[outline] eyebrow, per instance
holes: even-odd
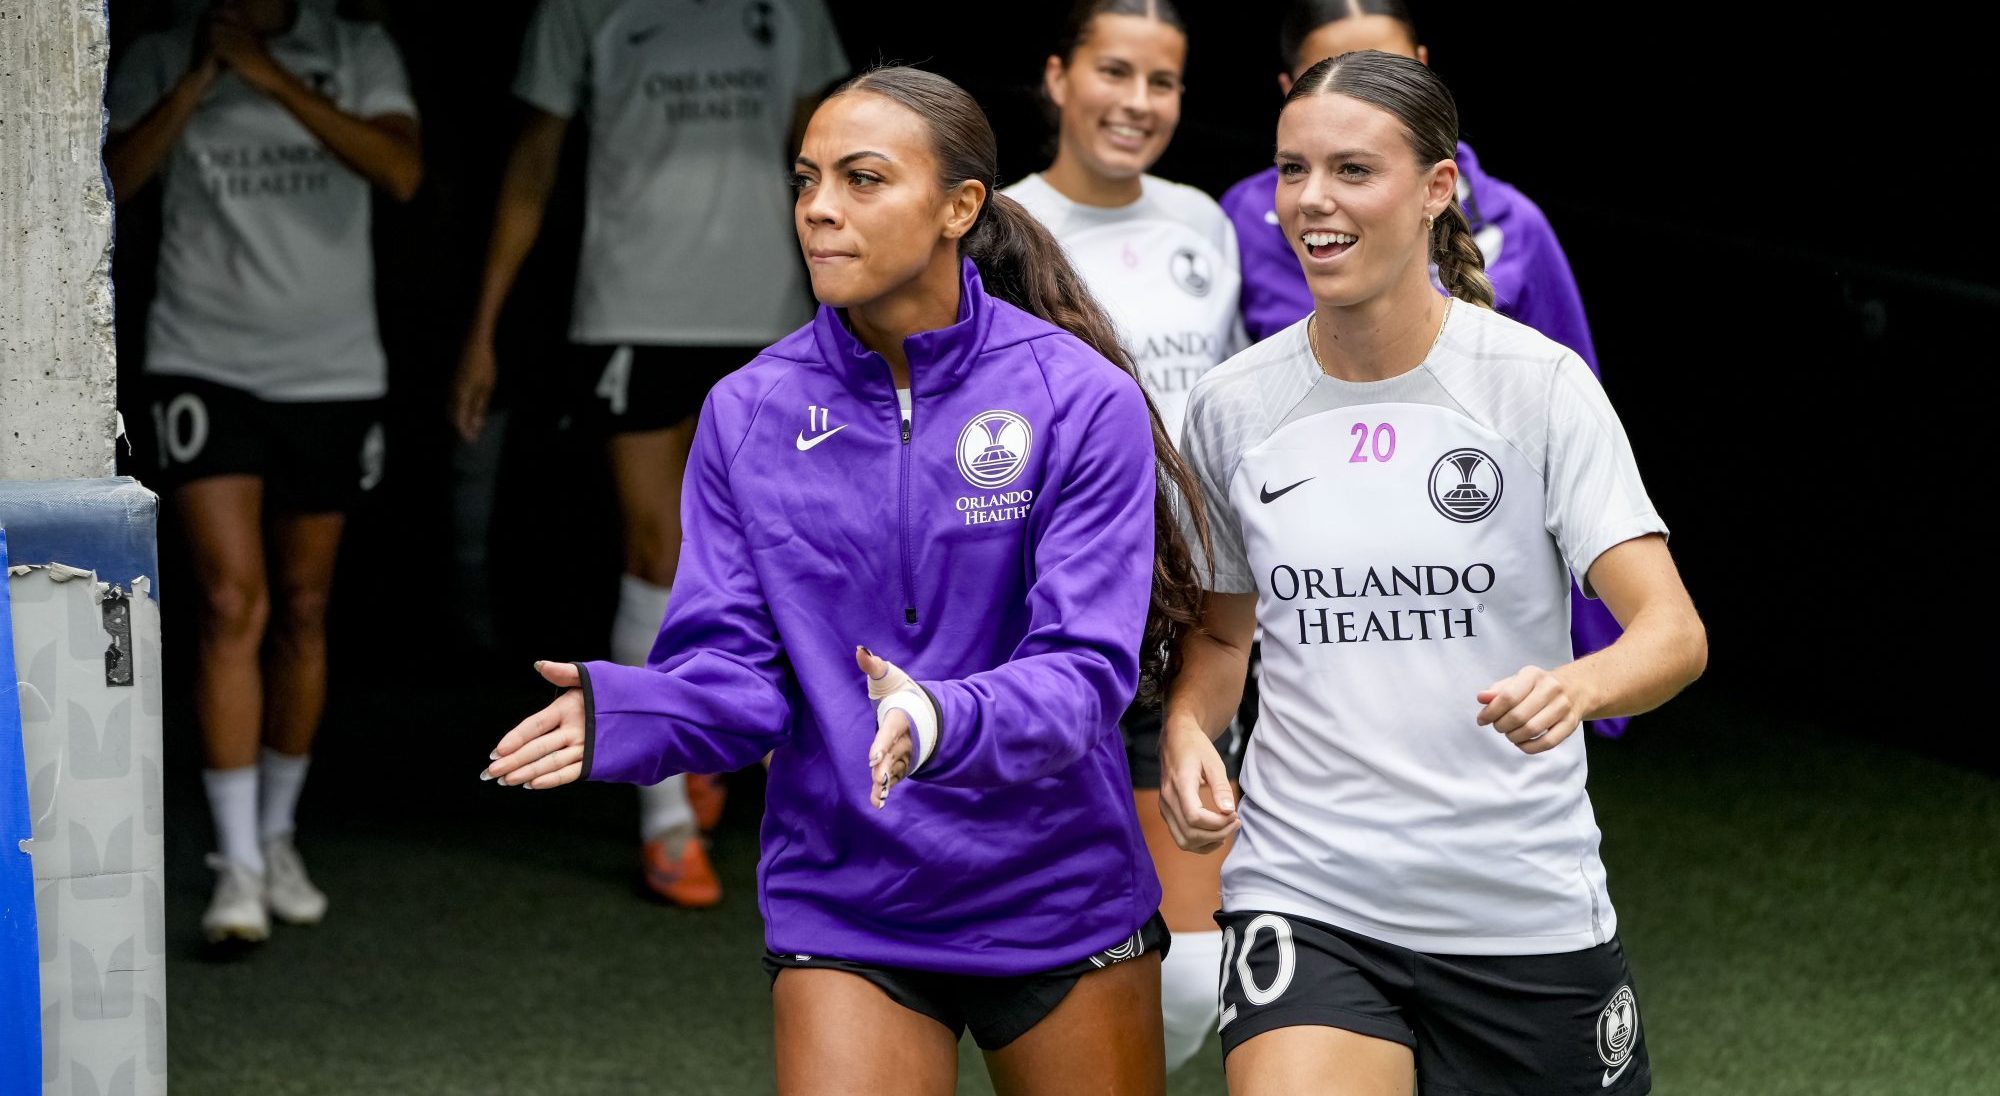
[[[890,163],[894,163],[893,158],[877,151],[869,150],[861,150],[846,155],[839,158],[834,165],[835,169],[844,168],[859,160],[871,157],[877,158]],[[795,158],[795,165],[815,170],[819,170],[819,165],[809,158],[801,155]]]
[[[1337,150],[1325,158],[1331,160],[1370,159],[1380,158],[1382,154],[1374,150],[1359,148]],[[1280,148],[1274,155],[1274,160],[1291,160],[1309,163],[1310,157],[1294,151]]]

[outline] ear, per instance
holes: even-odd
[[[1424,210],[1426,215],[1435,217],[1442,216],[1456,196],[1459,173],[1458,165],[1452,159],[1445,159],[1432,166],[1425,179]]]
[[[1278,83],[1281,93],[1281,97],[1289,96],[1294,82],[1294,78],[1290,73],[1280,72],[1277,77]]]
[[[969,179],[960,182],[945,195],[945,216],[942,228],[943,239],[959,240],[971,231],[980,211],[989,198],[988,189],[984,183],[975,179]]]
[[[1427,46],[1418,43],[1416,50],[1416,58],[1419,62],[1427,67],[1430,65],[1429,55]]]
[[[1045,62],[1044,81],[1045,93],[1059,112],[1064,106],[1067,92],[1067,77],[1066,64],[1062,58],[1051,54]]]

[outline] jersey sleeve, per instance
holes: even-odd
[[[1221,429],[1223,417],[1213,389],[1197,386],[1190,399],[1179,448],[1197,483],[1208,525],[1209,545],[1205,554],[1190,514],[1182,510],[1183,533],[1204,588],[1217,593],[1254,593],[1256,588],[1248,560],[1240,520],[1230,500],[1229,482],[1233,477],[1235,458]]]
[[[799,10],[804,36],[798,87],[803,98],[814,96],[828,89],[828,85],[850,72],[851,64],[842,45],[831,17],[822,0],[801,0]]]
[[[683,538],[675,585],[661,631],[643,668],[595,661],[583,665],[587,720],[582,773],[585,779],[649,784],[681,772],[727,772],[755,762],[788,739],[792,676],[732,499],[727,451],[744,433],[718,421],[712,394],[701,412],[684,485],[682,513]]]
[[[1083,395],[1054,430],[1062,461],[1028,552],[1034,578],[1027,597],[1029,624],[1025,635],[1001,666],[959,679],[919,681],[934,701],[939,715],[935,753],[911,778],[944,786],[991,787],[1033,780],[1066,769],[1114,728],[1136,692],[1141,637],[1150,600],[1156,491],[1150,413],[1138,384],[1122,378]]]
[[[1216,241],[1223,257],[1224,269],[1236,273],[1236,292],[1234,298],[1227,303],[1233,318],[1228,344],[1223,349],[1217,360],[1225,360],[1249,346],[1251,342],[1243,318],[1241,299],[1246,287],[1242,279],[1242,265],[1238,235],[1230,218],[1219,211],[1220,223]]]
[[[542,0],[528,26],[513,87],[514,96],[536,108],[564,119],[572,117],[583,100],[590,51],[591,27],[580,0]]]
[[[1547,526],[1584,593],[1596,597],[1586,577],[1594,560],[1615,545],[1644,535],[1667,532],[1643,485],[1627,435],[1600,384],[1577,355],[1565,353],[1554,370],[1549,387],[1545,509]]]
[[[397,115],[417,118],[417,109],[409,87],[408,77],[397,47],[385,29],[377,24],[360,27],[356,42],[357,95],[354,113],[363,118]]]
[[[175,36],[154,32],[135,41],[118,64],[109,81],[106,95],[107,127],[113,133],[130,129],[150,112],[185,69],[186,56],[181,69],[170,71],[167,61]]]

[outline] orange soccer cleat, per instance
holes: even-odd
[[[722,896],[719,882],[699,837],[687,838],[677,858],[669,852],[666,840],[661,838],[646,841],[641,849],[645,881],[649,889],[671,904],[692,909],[713,907],[719,903]]]

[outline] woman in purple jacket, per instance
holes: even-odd
[[[951,1093],[957,1037],[970,1027],[1002,1092],[1034,1093],[1098,1070],[1093,1086],[1126,1094],[1164,1091],[1158,957],[1166,942],[1158,884],[1139,830],[1117,719],[1141,682],[1157,689],[1167,644],[1191,616],[1195,576],[1170,500],[1194,491],[1114,336],[1055,242],[1024,209],[995,191],[995,137],[975,101],[948,80],[909,68],[883,68],[847,83],[814,114],[796,164],[796,225],[821,307],[815,320],[718,384],[703,407],[686,484],[681,577],[647,666],[539,664],[566,693],[504,737],[484,778],[547,789],[581,778],[647,783],[676,772],[729,771],[772,753],[759,875],[775,1010],[780,1092]]]
[[[1573,350],[1596,374],[1598,365],[1589,327],[1568,261],[1544,213],[1518,189],[1483,172],[1471,148],[1461,141],[1453,158],[1459,169],[1458,195],[1494,290],[1496,310]],[[1234,185],[1221,201],[1237,232],[1242,273],[1241,303],[1246,332],[1258,342],[1299,321],[1314,309],[1307,282],[1273,209],[1278,170],[1273,166]],[[1382,50],[1428,64],[1428,55],[1404,0],[1296,0],[1287,7],[1279,42],[1289,70],[1278,75],[1281,92],[1288,93],[1297,77],[1320,60],[1357,50]],[[1573,591],[1572,638],[1579,656],[1606,648],[1622,634],[1615,620],[1599,602],[1585,598]],[[1619,735],[1629,720],[1621,717],[1593,721],[1597,732]]]

